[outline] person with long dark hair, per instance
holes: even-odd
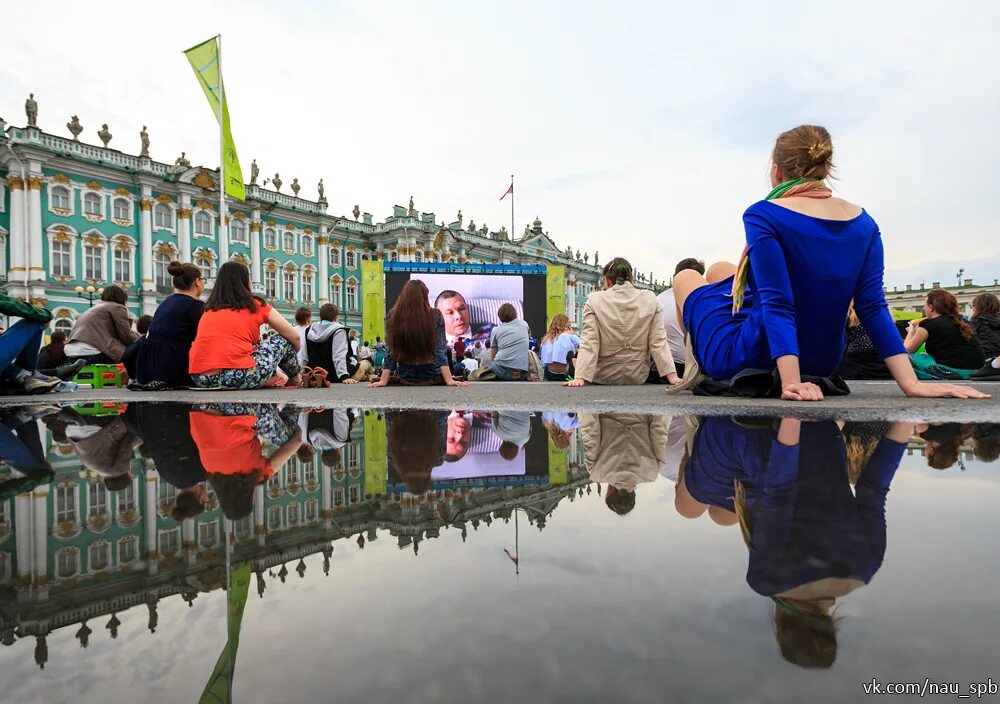
[[[935,362],[958,370],[979,370],[986,358],[972,328],[962,317],[958,309],[958,302],[954,295],[944,289],[934,289],[928,293],[923,309],[925,317],[920,320],[911,321],[904,344],[907,352],[914,355],[921,346],[926,345],[926,353],[934,358]]]
[[[563,386],[581,386],[585,383],[608,384],[644,384],[650,376],[650,359],[655,364],[658,375],[673,384],[679,381],[669,348],[660,305],[652,291],[635,288],[633,268],[626,259],[618,257],[607,263],[603,271],[604,289],[590,294],[584,307],[583,324],[573,380],[565,382]]]
[[[194,385],[201,388],[216,387],[231,389],[258,389],[267,386],[299,386],[301,367],[297,357],[300,341],[298,333],[280,314],[251,292],[249,273],[245,266],[236,262],[227,262],[220,267],[214,287],[205,306],[189,356],[189,369]],[[261,340],[260,326],[268,324],[277,334]]]
[[[447,359],[447,344],[444,319],[440,311],[430,305],[428,288],[420,279],[413,279],[407,282],[386,318],[388,350],[380,379],[370,384],[369,388],[386,386],[391,383],[425,386],[436,385],[467,386],[466,382],[454,380]]]
[[[160,304],[153,317],[148,336],[140,341],[137,362],[136,381],[146,388],[173,388],[190,386],[189,353],[196,336],[204,305],[200,298],[206,285],[201,269],[193,264],[174,261],[167,266],[175,292]]]
[[[782,399],[815,402],[825,398],[819,385],[803,380],[803,375],[830,377],[838,370],[846,345],[845,321],[852,298],[859,319],[901,390],[909,397],[988,398],[974,388],[944,384],[924,384],[919,381],[889,313],[883,290],[884,253],[879,227],[863,208],[834,196],[827,182],[833,169],[831,136],[824,127],[803,124],[778,136],[771,155],[771,193],[748,208],[743,216],[747,244],[737,265],[723,261],[710,266],[704,276],[693,270],[681,271],[673,279],[676,300],[695,360],[704,374],[716,380],[729,380],[750,369],[777,371]],[[695,379],[693,368],[685,375]]]

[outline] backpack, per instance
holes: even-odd
[[[306,348],[308,361],[311,366],[325,369],[331,378],[336,378],[336,373],[332,355],[332,342],[336,335],[343,333],[347,339],[345,358],[348,377],[353,376],[357,371],[359,364],[351,346],[349,336],[350,330],[345,326],[336,330],[322,342],[316,342],[306,337]]]

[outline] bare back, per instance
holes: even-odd
[[[770,203],[813,217],[830,220],[844,221],[853,219],[861,214],[863,208],[838,197],[833,197],[824,199],[792,196],[769,201]]]

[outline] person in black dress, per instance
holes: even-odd
[[[200,268],[192,264],[173,261],[168,267],[176,293],[164,300],[157,309],[150,327],[148,336],[140,341],[136,380],[142,389],[186,387],[192,385],[188,370],[189,351],[196,335],[204,304],[200,299],[205,287],[205,282]]]
[[[953,294],[942,289],[934,289],[928,294],[924,307],[925,319],[911,322],[904,345],[908,353],[913,354],[926,343],[926,352],[939,364],[959,370],[980,370],[986,358],[981,346],[971,327],[959,314],[957,300]]]

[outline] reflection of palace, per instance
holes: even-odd
[[[443,529],[456,528],[466,540],[470,528],[510,519],[516,509],[540,530],[561,500],[574,497],[588,482],[587,473],[570,451],[565,473],[549,479],[439,483],[419,497],[386,483],[384,462],[366,469],[365,429],[380,420],[374,412],[365,415],[366,423],[355,424],[335,466],[325,466],[318,451],[310,461],[293,458],[256,489],[253,513],[242,520],[227,523],[212,491],[206,512],[178,523],[170,516],[178,490],[162,478],[153,462],[136,451],[131,461],[132,482],[125,488],[110,492],[99,474],[85,468],[69,444],[60,444],[38,423],[55,479],[28,492],[0,501],[0,640],[8,646],[20,638],[36,637],[35,659],[42,667],[47,659],[46,635],[58,629],[72,628],[85,647],[94,630],[105,628],[116,638],[120,612],[145,605],[149,612],[149,631],[157,629],[157,601],[179,594],[190,604],[199,592],[225,587],[225,525],[230,525],[234,560],[250,560],[257,575],[257,590],[263,594],[271,567],[284,583],[291,562],[302,577],[307,556],[322,552],[327,575],[336,540],[353,539],[362,546],[386,531],[397,539],[400,548],[418,550],[420,541],[438,537]],[[0,482],[10,470],[0,463]]]

